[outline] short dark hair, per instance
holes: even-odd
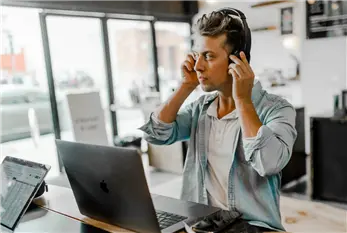
[[[193,32],[195,35],[198,34],[202,36],[207,36],[216,37],[225,34],[226,36],[226,40],[224,45],[228,51],[230,53],[237,48],[242,48],[241,41],[244,41],[242,30],[243,30],[241,19],[235,18],[231,16],[227,15],[220,11],[214,11],[208,14],[203,14],[197,21],[193,28]]]

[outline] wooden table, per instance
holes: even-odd
[[[48,233],[69,232],[92,233],[107,233],[107,231],[101,229],[84,223],[82,222],[49,210],[41,208],[33,204],[33,208],[27,210],[27,211],[20,221],[14,232],[15,233]],[[12,231],[2,226],[1,225],[0,233],[12,233]]]
[[[49,185],[49,192],[47,192],[40,198],[34,200],[34,203],[42,208],[67,216],[74,219],[91,225],[105,230],[111,232],[132,232],[121,228],[117,226],[108,224],[85,216],[80,213],[76,202],[71,189],[52,185]]]
[[[281,197],[281,211],[283,223],[286,230],[292,232],[347,232],[347,211],[329,206],[321,203],[317,203],[309,201],[305,201],[286,197]],[[132,232],[119,227],[95,220],[85,216],[80,213],[71,189],[52,185],[49,185],[49,192],[45,193],[42,197],[35,200],[34,203],[44,209],[50,211],[52,211],[76,220],[111,232]]]

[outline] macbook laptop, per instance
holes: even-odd
[[[183,222],[192,223],[200,217],[208,216],[215,213],[220,210],[219,208],[171,198],[158,195],[151,195],[148,188],[142,162],[141,157],[136,149],[117,147],[112,147],[56,140],[58,152],[63,162],[67,176],[77,203],[80,213],[94,219],[115,225],[138,232],[152,233],[161,232],[175,232],[184,228]]]
[[[1,229],[8,229],[12,231],[14,230],[34,198],[51,167],[47,165],[12,157],[8,156],[4,158],[1,164],[1,203],[0,217],[1,221]]]

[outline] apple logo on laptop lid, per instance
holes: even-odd
[[[109,188],[108,190],[107,184],[103,179],[100,183],[100,187],[103,192],[108,193],[109,193]]]

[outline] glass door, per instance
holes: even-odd
[[[106,128],[109,144],[112,144],[112,126],[110,118],[107,81],[102,36],[102,27],[101,20],[97,18],[75,17],[65,16],[47,15],[46,20],[48,37],[54,82],[61,134],[61,138],[65,140],[75,140],[73,132],[73,123],[70,114],[67,99],[67,95],[71,93],[80,93],[99,92],[103,112],[106,124]],[[89,106],[94,109],[97,106]]]
[[[142,136],[142,133],[137,128],[144,124],[147,108],[148,99],[155,95],[155,78],[153,62],[153,48],[151,35],[150,22],[144,21],[126,20],[110,19],[107,24],[108,28],[110,51],[111,63],[115,96],[115,104],[114,109],[117,114],[117,123],[118,133],[120,137],[129,136]]]

